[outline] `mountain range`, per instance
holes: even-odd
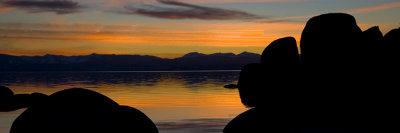
[[[239,70],[243,65],[260,61],[260,54],[245,52],[239,54],[227,53],[222,53],[206,54],[195,52],[191,52],[181,57],[172,59],[161,58],[159,57],[147,55],[120,55],[96,54],[76,56],[51,55],[37,56],[16,56],[4,54],[0,54],[0,71],[151,71],[174,70]]]

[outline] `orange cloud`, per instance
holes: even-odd
[[[233,3],[250,2],[299,2],[312,1],[310,0],[186,0],[185,2],[202,3]]]
[[[400,2],[392,2],[394,3],[390,3],[374,6],[363,8],[354,9],[345,11],[343,12],[354,14],[358,13],[362,13],[371,12],[384,10],[393,8],[400,7]]]
[[[13,7],[1,7],[0,5],[0,14],[6,12],[10,11],[11,10],[16,9]]]
[[[179,0],[183,2],[194,3],[233,3],[250,2],[298,2],[313,1],[311,0]],[[108,0],[86,0],[84,1],[91,2],[99,2],[104,3],[109,6],[120,5],[133,2],[142,3],[153,3],[157,1],[155,0],[113,0],[112,2]]]
[[[113,54],[146,54],[157,55],[161,57],[174,58],[193,51],[209,53],[222,52],[231,52],[238,53],[246,51],[259,53],[263,48],[276,39],[288,36],[294,36],[299,42],[300,34],[305,24],[281,23],[254,23],[250,22],[238,23],[233,22],[229,23],[168,23],[150,22],[146,23],[111,25],[81,24],[20,24],[0,23],[0,53],[19,55],[39,55],[48,54],[79,55],[92,53]]]
[[[298,36],[304,26],[301,24],[280,24],[276,23],[272,24],[253,23],[249,22],[247,23],[225,23],[213,24],[207,23],[203,24],[199,23],[176,23],[162,24],[158,23],[148,24],[138,24],[134,26],[112,26],[90,25],[64,25],[42,24],[6,24],[0,25],[0,39],[7,40],[55,40],[84,41],[107,42],[111,44],[114,43],[146,44],[159,45],[188,45],[211,46],[237,47],[244,46],[265,46],[265,44],[284,36]],[[16,27],[11,29],[8,27]]]

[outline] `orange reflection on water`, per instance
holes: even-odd
[[[149,116],[153,121],[166,120],[191,119],[208,118],[232,118],[247,109],[241,104],[237,89],[226,89],[221,86],[231,83],[236,83],[238,72],[211,72],[207,73],[181,72],[141,73],[119,72],[61,72],[59,73],[20,73],[19,75],[14,73],[9,75],[5,74],[10,80],[7,84],[16,94],[38,92],[49,94],[65,89],[75,87],[91,89],[107,96],[114,100],[119,104],[134,107],[140,110]],[[15,77],[12,75],[18,75]]]

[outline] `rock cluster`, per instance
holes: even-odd
[[[297,47],[296,40],[292,37],[287,37],[276,40],[266,47],[262,55],[260,63],[249,64],[243,67],[240,73],[238,84],[239,93],[243,104],[253,108],[239,115],[225,127],[224,132],[228,133],[235,132],[272,132],[276,133],[297,132],[318,133],[345,132],[384,132],[397,127],[390,121],[399,118],[394,116],[398,110],[395,106],[398,100],[398,94],[396,90],[399,86],[397,82],[400,54],[400,29],[395,29],[383,36],[378,26],[363,31],[359,28],[354,17],[348,14],[340,13],[330,13],[313,17],[307,23],[302,33],[300,43],[300,55]]]

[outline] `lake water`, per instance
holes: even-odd
[[[155,122],[158,128],[161,133],[198,132],[221,132],[224,126],[233,118],[248,109],[241,104],[237,89],[227,89],[222,87],[227,84],[236,83],[239,75],[239,71],[170,71],[148,72],[123,71],[119,72],[0,72],[0,85],[4,85],[10,88],[17,94],[40,92],[48,95],[61,90],[75,87],[91,89],[111,98],[121,105],[126,105],[137,108],[143,112]],[[0,133],[8,133],[13,120],[25,109],[23,109],[11,112],[0,112]]]

